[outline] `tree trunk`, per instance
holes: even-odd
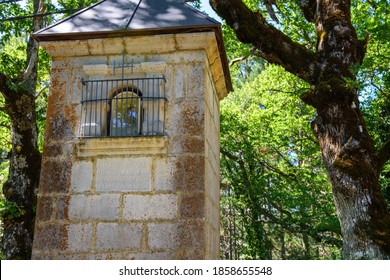
[[[240,0],[210,0],[210,4],[234,31],[240,41],[252,44],[256,50],[254,53],[272,63],[277,64],[310,84],[312,88],[301,98],[304,102],[316,108],[317,116],[311,125],[318,140],[327,172],[332,185],[334,199],[342,230],[344,244],[343,249],[343,257],[349,259],[390,259],[390,215],[380,191],[379,176],[382,168],[390,156],[390,141],[381,149],[375,151],[360,110],[356,89],[348,87],[347,80],[353,81],[356,74],[351,71],[351,67],[362,63],[368,38],[364,41],[359,41],[351,21],[350,0],[300,0],[302,12],[306,19],[316,25],[317,39],[316,53],[297,43],[267,22],[261,13],[252,11]]]
[[[307,16],[310,21],[315,21],[318,41],[317,50],[318,55],[317,64],[317,75],[313,75],[312,82],[312,90],[302,98],[306,103],[315,107],[318,115],[311,125],[318,140],[327,172],[332,185],[333,194],[342,232],[344,244],[343,249],[343,257],[349,259],[390,259],[390,216],[385,202],[381,194],[379,180],[382,164],[378,159],[374,150],[372,140],[366,128],[365,122],[359,108],[359,103],[356,89],[349,87],[346,79],[355,80],[355,75],[350,68],[363,61],[366,41],[359,41],[351,21],[349,0],[318,1],[310,0],[311,7],[316,7],[313,19]]]
[[[3,222],[4,232],[2,240],[2,249],[6,259],[31,259],[31,254],[34,231],[36,200],[36,193],[38,188],[39,182],[41,158],[37,142],[38,136],[38,131],[36,122],[35,101],[35,97],[37,81],[38,57],[38,44],[31,36],[27,45],[27,61],[26,70],[19,77],[15,78],[8,77],[4,73],[0,73],[0,91],[3,95],[5,99],[5,111],[9,115],[11,122],[11,133],[12,147],[9,153],[10,166],[8,179],[3,187],[3,193],[6,199],[16,212],[3,218]],[[36,31],[42,28],[42,17],[35,17],[33,21],[33,26],[32,30]],[[33,2],[34,14],[42,12],[43,8],[42,1],[36,0]]]
[[[334,81],[323,84],[316,89],[308,102],[316,107],[318,115],[311,125],[319,142],[325,164],[332,187],[337,213],[340,221],[344,244],[343,249],[343,257],[349,259],[390,259],[390,219],[386,204],[381,194],[379,182],[380,168],[378,164],[378,160],[374,154],[372,142],[366,129],[363,118],[359,110],[356,95],[342,83]],[[321,95],[327,98],[326,102],[321,102]]]
[[[10,166],[8,181],[3,185],[3,192],[7,201],[15,203],[18,207],[16,215],[3,219],[4,232],[2,246],[3,251],[6,259],[30,259],[32,246],[35,216],[36,196],[36,191],[38,187],[40,168],[40,155],[37,143],[37,133],[35,109],[35,97],[25,90],[19,91],[7,94],[6,105],[7,111],[11,119],[11,127],[12,149],[9,154]]]

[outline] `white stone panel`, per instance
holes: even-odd
[[[109,158],[107,159],[100,159],[97,161],[96,182],[96,190],[100,192],[115,192],[148,191],[150,190],[151,168],[151,158]]]

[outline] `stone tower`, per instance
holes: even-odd
[[[35,37],[52,58],[51,89],[48,104],[45,141],[39,190],[33,254],[33,259],[219,259],[219,102],[232,89],[220,27],[217,22],[183,3],[173,0],[108,0],[102,1],[36,33]]]

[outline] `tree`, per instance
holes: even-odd
[[[246,82],[221,102],[221,173],[222,179],[221,202],[221,246],[222,258],[235,259],[330,259],[338,257],[341,245],[340,230],[331,195],[331,189],[326,177],[317,143],[310,129],[309,121],[314,115],[314,110],[303,104],[296,96],[305,88],[305,84],[279,67],[265,64],[259,68],[260,73],[252,80],[245,77]]]
[[[29,259],[31,255],[35,216],[34,208],[36,204],[36,192],[39,180],[40,160],[41,158],[38,146],[38,133],[36,119],[35,105],[38,69],[38,44],[30,35],[26,49],[27,58],[24,68],[19,68],[17,73],[12,67],[2,67],[3,72],[0,72],[0,91],[4,98],[4,105],[2,108],[10,118],[10,126],[12,145],[9,155],[9,173],[7,181],[3,186],[3,192],[10,209],[14,209],[11,214],[3,215],[4,231],[2,246],[6,259]],[[35,17],[32,25],[29,31],[32,32],[42,28],[42,17]],[[33,8],[34,14],[41,12],[43,6],[41,1],[33,1]],[[2,63],[7,58],[7,54],[2,52]]]
[[[343,237],[343,257],[349,259],[390,259],[390,215],[385,201],[382,195],[379,178],[382,170],[390,156],[390,142],[388,137],[381,147],[376,147],[368,130],[361,110],[356,82],[359,66],[364,62],[369,36],[360,41],[351,20],[351,0],[341,0],[318,1],[312,0],[290,1],[278,1],[282,12],[285,5],[299,8],[290,13],[303,15],[307,23],[315,27],[316,43],[304,45],[304,41],[298,42],[292,33],[282,32],[270,22],[279,20],[274,11],[275,1],[263,1],[271,21],[265,13],[258,10],[259,1],[225,0],[210,0],[210,4],[217,13],[232,29],[239,40],[253,47],[252,53],[282,67],[289,72],[307,82],[310,86],[300,97],[305,103],[315,108],[316,116],[312,123],[312,128],[320,146],[323,160],[330,181]],[[381,14],[385,16],[387,2],[382,3]],[[372,2],[364,0],[365,4]]]

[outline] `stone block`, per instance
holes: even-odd
[[[171,135],[181,136],[187,135],[191,136],[196,135],[199,137],[204,137],[204,102],[189,102],[182,102],[172,105],[170,115],[170,123],[168,128]]]
[[[206,95],[205,99],[206,105],[210,110],[210,112],[214,112],[213,105],[214,91],[212,86],[208,83],[206,83],[205,95]]]
[[[209,137],[210,137],[210,135],[213,131],[212,119],[210,111],[208,107],[206,107],[205,110],[205,119],[204,123],[205,127],[205,134],[206,138]]]
[[[93,174],[93,163],[88,161],[81,161],[77,162],[74,162],[72,167],[71,186],[71,191],[75,193],[77,193],[86,192],[91,190]]]
[[[164,223],[153,223],[148,225],[148,245],[151,250],[165,250],[169,249],[178,250],[196,250],[204,248],[205,241],[204,230],[203,222],[197,222],[191,221],[189,222],[183,222],[178,224]]]
[[[53,74],[55,72],[64,71],[62,70],[69,68],[70,66],[69,64],[69,60],[65,59],[58,59],[56,60],[52,60],[51,63],[51,74]]]
[[[213,114],[212,114],[214,119],[213,119],[215,127],[215,131],[217,132],[217,139],[219,139],[220,129],[220,106],[219,102],[215,96],[214,96],[213,100],[214,104],[213,106],[214,110]]]
[[[125,37],[124,42],[125,49],[126,53],[131,54],[148,53],[154,54],[157,53],[170,53],[175,51],[176,41],[174,35],[166,34],[168,35],[152,36],[145,36],[135,37],[133,36],[129,37]],[[158,49],[156,49],[156,45],[158,45]]]
[[[104,40],[103,41],[103,46],[104,54],[115,54],[113,55],[119,54],[123,51],[124,45],[123,38],[108,38]]]
[[[89,55],[87,42],[82,40],[68,40],[64,41],[59,42],[59,41],[54,42],[44,41],[40,42],[40,44],[49,54],[51,56],[54,58],[60,57],[75,56],[85,56]]]
[[[50,255],[49,261],[50,260],[88,260],[88,256],[87,253],[71,253],[65,252],[67,253],[61,252],[52,252]]]
[[[171,139],[172,147],[172,151],[174,155],[180,155],[188,153],[204,153],[205,149],[205,142],[203,137],[193,136],[181,136],[179,137],[172,137]]]
[[[89,224],[70,224],[68,227],[68,241],[67,250],[73,252],[87,252],[92,250],[92,224],[88,223]]]
[[[154,223],[148,225],[148,243],[149,249],[154,250],[158,250],[177,249],[179,242],[178,238],[179,234],[179,229],[177,224],[169,223]]]
[[[174,252],[154,252],[150,253],[134,253],[128,254],[125,258],[125,259],[130,260],[171,260],[175,259],[175,255]]]
[[[121,260],[126,259],[122,253],[110,252],[106,252],[108,253],[101,253],[93,254],[89,254],[87,257],[88,260]]]
[[[205,65],[202,63],[193,63],[189,69],[188,75],[187,98],[191,98],[196,99],[203,100],[205,93],[204,89],[205,89],[204,85],[205,77]]]
[[[105,159],[97,159],[96,184],[96,190],[100,192],[112,192],[116,191],[127,192],[141,192],[150,190],[151,170],[151,166],[152,162],[151,158],[109,158]]]
[[[66,193],[69,189],[70,179],[71,165],[72,164],[68,161],[42,160],[42,173],[45,176],[41,176],[39,190],[40,194],[57,193]]]
[[[35,235],[34,239],[33,250],[45,251],[58,250],[62,250],[66,249],[67,239],[67,232],[66,225],[48,224],[50,225],[38,225],[35,230]]]
[[[174,53],[164,56],[165,60],[172,64],[179,65],[179,64],[183,65],[193,63],[207,63],[206,51],[202,50],[195,50],[190,52],[184,51],[183,52],[177,51]]]
[[[177,217],[178,207],[178,199],[177,195],[171,194],[158,194],[154,195],[126,195],[124,198],[124,205],[123,218],[129,220],[151,220],[160,219],[165,220],[170,219],[174,219]]]
[[[220,177],[219,173],[214,170],[209,162],[207,162],[206,165],[205,179],[205,183],[206,195],[210,198],[213,203],[219,204],[219,197],[220,181]]]
[[[215,35],[211,32],[205,33],[207,32],[203,32],[201,33],[181,34],[175,35],[176,39],[175,44],[176,42],[176,48],[179,50],[190,50],[203,49],[209,46],[210,40],[214,39]]]
[[[109,250],[135,250],[141,248],[142,234],[142,224],[110,223],[98,223],[96,231],[96,251]]]
[[[181,219],[203,219],[205,215],[205,193],[201,192],[197,193],[191,193],[183,194],[180,209],[180,215]]]
[[[177,252],[175,259],[182,260],[205,260],[205,254],[204,250],[185,250]]]
[[[47,126],[46,133],[51,140],[62,141],[72,140],[76,134],[78,121],[77,119],[78,111],[77,113],[74,106],[67,106],[60,104],[62,108],[56,110],[52,104],[52,106],[48,105],[47,122],[46,120]]]
[[[180,99],[185,97],[185,71],[184,69],[177,66],[176,68],[175,66],[175,71],[173,77],[174,81],[173,83],[174,87],[172,89],[174,93],[174,98],[176,99]]]
[[[155,173],[154,171],[155,179],[155,190],[158,191],[169,191],[174,189],[171,178],[171,172],[168,161],[167,159],[156,159],[155,162]]]
[[[99,195],[74,195],[70,198],[69,215],[69,220],[87,220],[91,219],[108,220],[114,220],[118,218],[119,210],[120,194],[101,194]]]
[[[105,40],[99,39],[89,39],[87,42],[89,51],[91,55],[100,55],[104,53],[103,48],[103,41]]]
[[[58,195],[57,198],[57,206],[56,219],[59,220],[69,220],[69,208],[70,196],[68,195]]]
[[[49,157],[53,157],[53,158],[61,156],[63,152],[63,148],[62,145],[58,144],[53,144],[47,143],[44,147],[43,157],[47,158]]]
[[[172,177],[172,181],[176,189],[178,189],[187,192],[203,192],[205,189],[205,159],[204,155],[185,155],[181,156],[178,156],[174,159],[172,159],[173,163]]]
[[[38,196],[37,207],[37,212],[36,216],[37,220],[42,221],[40,222],[48,221],[54,218],[55,210],[56,207],[54,198],[50,196],[40,196],[39,198]]]
[[[180,242],[180,248],[188,250],[200,250],[205,248],[205,229],[204,222],[202,221],[196,221],[188,220],[190,221],[185,221],[181,223],[180,223],[178,240],[179,238]]]

